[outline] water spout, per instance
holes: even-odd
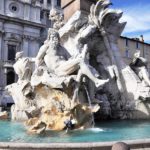
[[[91,97],[90,99],[89,93],[86,86],[84,86],[87,96],[88,101],[90,108],[92,108]],[[94,116],[92,112],[92,124],[93,128],[95,125]]]

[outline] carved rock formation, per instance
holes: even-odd
[[[0,112],[0,120],[3,120],[8,119],[8,112],[6,111],[2,111],[4,112]]]

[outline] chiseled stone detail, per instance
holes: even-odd
[[[58,30],[64,25],[63,14],[56,9],[52,8],[50,12],[49,18],[53,23],[53,28],[57,30]]]
[[[0,120],[4,120],[8,119],[8,112],[6,111],[2,111],[4,112],[0,112]]]

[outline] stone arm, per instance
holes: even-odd
[[[147,60],[145,58],[141,57],[138,58],[141,59],[142,62],[146,65],[147,64]]]
[[[141,57],[136,57],[138,58],[133,58],[132,63],[131,61],[130,66],[133,70],[135,68],[133,67],[138,67],[145,66],[146,68],[147,64],[147,60],[145,58]],[[140,60],[140,64],[138,63],[137,65],[137,61]]]
[[[49,46],[48,44],[43,44],[45,45],[42,45],[35,59],[35,64],[37,68],[39,66],[43,63],[44,57]]]
[[[30,61],[32,63],[34,63],[36,60],[36,58],[30,58],[29,62]]]
[[[81,41],[81,43],[85,41],[83,40],[85,40],[95,32],[97,28],[97,26],[92,24],[87,24],[89,25],[85,28],[86,27],[82,27],[84,28],[79,31],[79,35],[77,36],[76,41],[78,41],[80,43]]]

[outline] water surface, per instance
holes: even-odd
[[[69,142],[98,142],[111,141],[130,140],[139,139],[150,138],[150,121],[142,121],[144,120],[137,121],[133,120],[135,121],[110,121],[98,123],[96,124],[95,128],[92,128],[81,131],[82,130],[72,131],[68,132],[70,133],[66,133],[63,131],[59,132],[49,131],[48,133],[40,135],[31,135],[27,134],[25,127],[22,123],[7,121],[0,121],[0,142],[17,142],[24,143],[22,142],[35,143],[40,143]]]

